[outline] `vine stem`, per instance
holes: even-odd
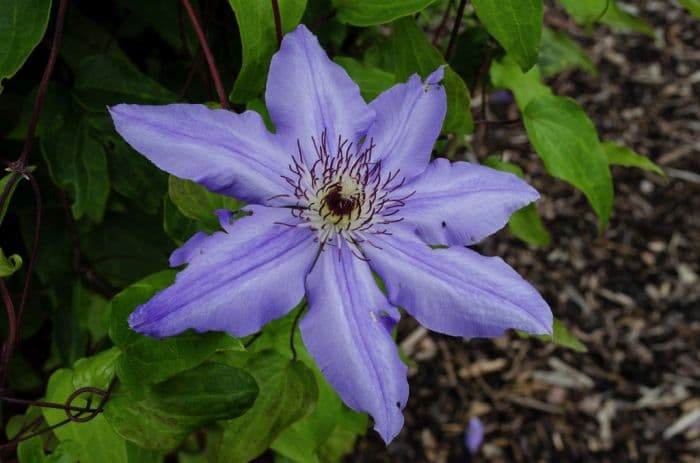
[[[218,95],[221,106],[225,109],[230,109],[230,105],[226,96],[214,58],[198,18],[189,0],[182,0],[183,5],[189,15],[191,22],[200,42],[201,48],[204,54],[209,67],[210,73]]]
[[[447,62],[449,62],[454,52],[454,48],[456,44],[457,37],[463,16],[467,0],[461,0],[457,11],[457,15],[451,33],[449,42],[445,54],[445,58]]]
[[[271,3],[274,16],[275,28],[278,45],[281,45],[283,33],[282,32],[282,28],[280,10],[278,0],[271,0]]]

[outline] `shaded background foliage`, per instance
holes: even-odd
[[[368,417],[349,411],[323,379],[297,337],[290,340],[300,308],[251,339],[239,340],[218,333],[186,334],[158,342],[129,331],[124,320],[134,307],[171,282],[175,273],[166,270],[168,254],[196,231],[219,229],[212,210],[241,208],[238,201],[209,193],[196,184],[168,176],[133,151],[116,135],[104,107],[121,102],[156,104],[186,101],[265,111],[262,96],[269,59],[278,46],[279,35],[304,22],[318,35],[326,51],[357,81],[367,101],[416,72],[423,77],[445,63],[449,111],[434,155],[474,161],[531,178],[545,195],[559,200],[539,206],[520,210],[509,223],[510,233],[533,247],[509,241],[517,269],[541,268],[561,246],[575,254],[582,244],[619,239],[619,225],[606,229],[614,203],[610,165],[639,167],[657,184],[661,169],[622,144],[625,126],[603,127],[604,142],[579,102],[562,95],[579,97],[580,91],[562,84],[573,76],[586,83],[597,82],[599,59],[592,59],[576,43],[611,37],[611,28],[642,42],[642,50],[664,35],[620,3],[603,0],[545,2],[519,0],[429,1],[279,0],[279,25],[275,22],[273,2],[200,0],[191,4],[212,52],[202,46],[186,8],[190,2],[119,0],[108,2],[68,1],[58,55],[36,127],[36,141],[30,146],[37,83],[49,57],[61,1],[7,0],[1,8],[22,14],[0,15],[0,52],[0,77],[5,77],[0,100],[0,152],[5,160],[18,159],[5,179],[2,212],[12,202],[2,224],[3,297],[8,310],[21,311],[27,294],[18,347],[9,357],[2,412],[5,434],[4,459],[14,455],[21,461],[161,461],[166,457],[183,461],[248,461],[262,454],[264,461],[338,461],[354,448],[357,458],[433,460],[465,458],[459,441],[469,416],[460,416],[447,433],[448,454],[422,431],[426,413],[408,410],[407,428],[392,447],[382,451],[372,433],[355,447],[356,437],[366,433]],[[489,413],[455,384],[447,370],[450,391],[420,379],[415,401],[426,409],[440,391],[454,397],[434,402],[485,417]],[[521,362],[533,345],[542,350],[535,357],[549,358],[553,349],[535,340],[472,341],[469,350],[491,355],[516,351],[514,362]],[[432,341],[424,335],[411,345],[415,330],[408,322],[397,335],[411,366]],[[566,359],[575,366],[586,347],[558,321],[554,342],[569,348]],[[547,267],[531,275],[553,304],[582,289],[555,291],[543,276]],[[462,357],[459,341],[438,337],[444,368]],[[497,405],[500,383],[484,386],[483,372],[464,376],[488,392],[486,403],[503,416]],[[573,328],[587,346],[598,346],[591,323]],[[635,195],[624,182],[616,207],[633,208]],[[33,272],[30,263],[39,209],[41,213],[40,240]],[[0,320],[7,354],[12,317]],[[567,379],[587,382],[570,370],[553,368]],[[557,444],[533,450],[551,459]],[[517,445],[506,458],[529,459]],[[692,0],[680,2],[696,16],[700,7]],[[29,291],[23,291],[28,269],[35,278]],[[487,450],[493,458],[505,457],[498,446]],[[614,319],[605,324],[609,335],[621,321]],[[38,187],[42,201],[38,206],[30,183]],[[598,422],[606,409],[601,405],[593,410]],[[589,451],[611,450],[605,441]],[[453,403],[454,398],[472,403],[471,408]],[[587,455],[572,444],[572,455]],[[605,258],[583,258],[601,265]],[[25,406],[39,396],[44,402]],[[495,252],[493,242],[481,245]],[[606,355],[594,349],[593,359]]]

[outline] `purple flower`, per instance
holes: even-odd
[[[402,411],[408,398],[407,369],[400,358],[390,332],[399,319],[399,305],[430,330],[457,336],[497,336],[510,327],[534,333],[551,333],[552,313],[537,291],[499,258],[482,256],[463,246],[473,244],[504,226],[512,212],[537,199],[537,192],[514,175],[463,162],[428,161],[447,109],[441,67],[424,82],[416,75],[386,91],[368,105],[362,99],[358,88],[341,67],[329,60],[314,36],[302,25],[285,37],[280,50],[271,61],[265,99],[276,133],[268,132],[260,115],[250,110],[242,114],[185,104],[161,106],[118,105],[110,109],[117,131],[138,151],[168,173],[198,182],[210,190],[246,201],[249,215],[234,221],[230,211],[218,211],[223,231],[209,236],[199,232],[170,256],[171,266],[187,265],[173,284],[136,309],[128,320],[133,330],[155,337],[173,336],[188,329],[225,331],[239,337],[257,332],[265,323],[285,315],[306,295],[309,308],[300,325],[303,341],[322,372],[349,407],[372,414],[376,429],[388,444],[404,425]],[[373,271],[386,283],[386,295],[376,286]],[[443,245],[447,248],[433,249],[428,245]]]
[[[471,455],[476,455],[478,452],[484,440],[484,429],[481,420],[477,417],[470,418],[468,427],[465,433],[464,440],[465,444]]]

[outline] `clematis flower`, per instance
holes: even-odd
[[[270,66],[265,98],[275,132],[268,131],[260,115],[249,110],[241,114],[189,104],[145,106],[121,104],[109,109],[118,132],[132,146],[160,168],[176,176],[200,183],[211,191],[247,201],[246,216],[233,221],[231,211],[217,211],[223,231],[209,235],[197,233],[170,256],[171,266],[188,265],[177,274],[176,282],[130,314],[129,323],[134,330],[153,337],[169,337],[189,329],[223,331],[239,337],[255,333],[269,321],[284,316],[306,296],[309,308],[300,323],[303,342],[328,381],[350,408],[371,414],[378,432],[388,444],[404,425],[402,412],[408,397],[407,368],[400,358],[390,331],[399,320],[401,306],[428,329],[451,335],[469,337],[498,336],[510,327],[538,334],[551,333],[552,313],[538,292],[500,258],[484,257],[466,247],[503,228],[512,212],[539,198],[536,191],[515,176],[477,165],[429,158],[446,112],[446,97],[440,67],[423,82],[417,75],[389,89],[367,105],[361,97],[358,87],[340,66],[330,61],[314,36],[302,25],[285,37]],[[376,286],[373,271],[385,282],[386,295]]]

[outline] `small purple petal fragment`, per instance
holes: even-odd
[[[294,142],[298,140],[304,146],[311,147],[311,136],[318,141],[321,134],[325,131],[333,153],[339,136],[356,143],[374,120],[374,113],[362,99],[358,85],[352,80],[341,66],[330,60],[314,35],[303,25],[299,25],[294,31],[285,35],[279,51],[273,56],[269,71],[265,97],[270,116],[276,128],[276,133]]]
[[[476,455],[478,452],[484,440],[484,428],[480,419],[476,417],[470,418],[468,427],[465,433],[465,444],[471,455]]]
[[[512,213],[534,201],[539,197],[537,191],[515,175],[478,165],[465,162],[452,162],[442,158],[432,161],[424,172],[400,188],[395,194],[399,196],[411,195],[399,213],[403,219],[402,225],[412,228],[420,238],[429,244],[454,245],[474,244],[505,226]]]
[[[428,329],[450,335],[468,337],[488,337],[502,335],[506,329],[517,329],[536,334],[551,334],[553,319],[550,308],[537,291],[500,258],[483,256],[467,248],[457,246],[444,249],[432,249],[410,232],[395,225],[391,230],[392,235],[379,235],[368,237],[369,242],[361,244],[363,251],[370,260],[370,265],[379,275],[385,283],[389,300],[393,305],[401,306]]]
[[[183,246],[175,250],[171,255],[169,259],[169,263],[171,267],[178,267],[190,261],[195,256],[201,252],[205,243],[210,237],[210,236],[203,232],[198,232],[189,239],[183,244]]]
[[[268,204],[267,199],[289,191],[289,185],[282,179],[289,161],[288,150],[293,148],[280,145],[280,140],[268,131],[260,115],[251,111],[238,114],[224,110],[212,110],[203,105],[187,104],[175,104],[159,106],[151,106],[120,104],[109,109],[117,131],[130,145],[161,169],[178,177],[191,180],[201,184],[211,191],[234,197],[253,204]]]
[[[370,105],[376,112],[376,119],[366,137],[377,146],[373,151],[382,163],[382,171],[387,172],[400,171],[400,176],[409,179],[423,171],[427,166],[431,155],[433,146],[440,132],[447,107],[444,87],[438,84],[442,79],[444,68],[440,67],[423,82],[418,75],[414,75],[405,83],[395,85],[378,96]]]
[[[318,247],[308,229],[278,225],[283,221],[291,221],[292,217],[288,209],[247,206],[252,215],[238,219],[230,227],[230,233],[218,232],[210,236],[197,234],[170,258],[172,264],[188,263],[187,267],[178,273],[175,283],[157,294],[146,303],[136,308],[129,318],[129,326],[140,333],[156,337],[173,336],[191,328],[200,331],[225,331],[234,336],[245,336],[256,332],[266,323],[284,315],[297,305],[304,294],[304,278],[312,266]]]
[[[377,286],[367,263],[355,256],[347,243],[340,242],[338,247],[326,247],[307,279],[307,294],[309,310],[302,320],[300,326],[305,345],[326,379],[350,408],[370,413],[374,419],[375,427],[387,444],[400,432],[404,421],[402,411],[408,398],[407,368],[400,358],[391,330],[399,318],[398,310],[390,305]]]

